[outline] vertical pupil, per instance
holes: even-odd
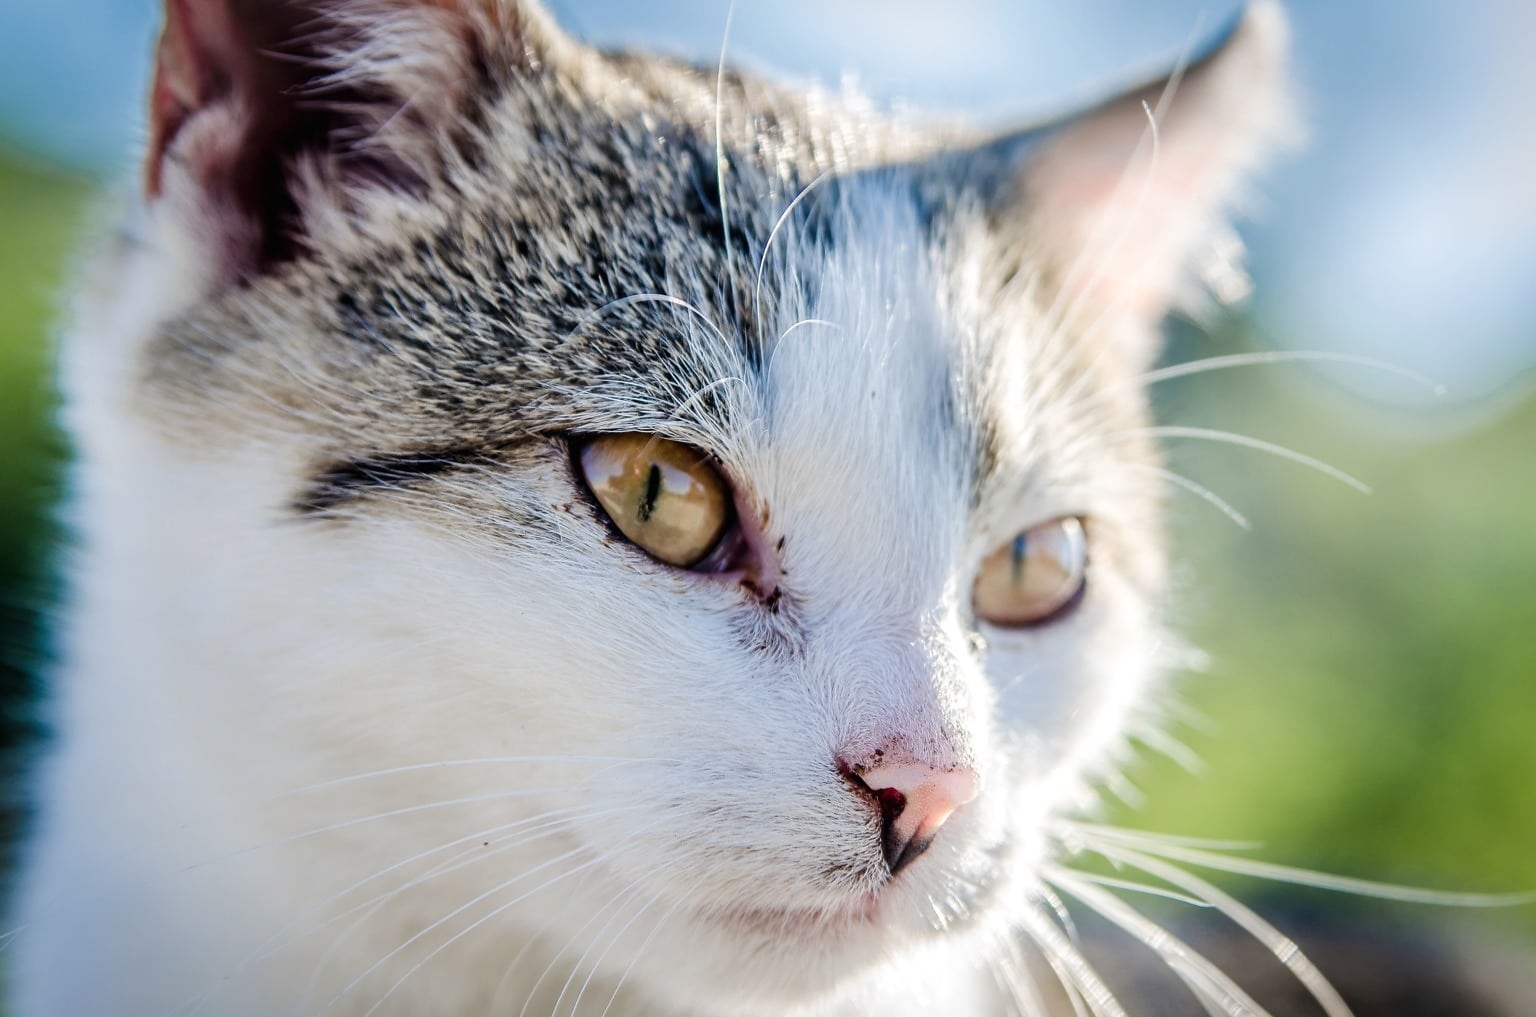
[[[1014,538],[1012,552],[1012,581],[1016,586],[1021,582],[1026,556],[1026,537],[1023,533]]]
[[[655,506],[661,492],[662,475],[658,464],[653,462],[650,466],[647,478],[645,493],[638,514],[641,522],[648,522],[653,514]]]

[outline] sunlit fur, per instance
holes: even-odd
[[[339,178],[321,158],[293,167],[306,241],[298,258],[236,285],[218,277],[219,252],[242,228],[200,190],[198,173],[243,111],[213,107],[187,123],[156,195],[101,252],[80,293],[66,355],[67,422],[80,450],[67,517],[77,537],[40,801],[8,963],[14,1015],[563,1014],[1002,1013],[1030,1003],[1014,953],[1031,941],[1100,1014],[1117,1012],[1054,923],[1051,885],[1092,897],[1060,863],[1069,818],[1090,810],[1136,728],[1154,725],[1153,694],[1177,644],[1162,632],[1161,480],[1142,391],[1158,317],[1183,292],[1233,193],[1283,122],[1278,12],[1257,7],[1218,57],[1146,92],[1069,123],[996,141],[885,121],[852,101],[791,94],[733,74],[581,49],[529,7],[340,3],[335,68],[428,111],[417,123],[379,117],[374,138],[427,181],[420,189]],[[712,452],[777,570],[775,592],[668,568],[615,537],[573,475],[567,435],[649,430]],[[1091,556],[1085,599],[1059,622],[1012,633],[975,623],[968,596],[978,563],[1021,530],[1064,515],[1087,519]],[[930,851],[892,881],[881,858],[878,819],[836,766],[882,750],[978,771],[983,792],[948,823]],[[458,18],[499,73],[468,81]]]

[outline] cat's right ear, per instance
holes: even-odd
[[[177,219],[212,287],[236,285],[302,255],[324,223],[351,215],[370,191],[421,192],[461,146],[469,112],[512,75],[539,73],[563,41],[545,14],[526,0],[167,0],[156,58],[143,186],[152,207]]]
[[[1206,52],[1168,75],[1044,126],[1004,135],[968,156],[988,213],[1013,255],[1044,281],[1055,307],[1090,322],[1117,317],[1141,325],[1155,322],[1171,307],[1200,307],[1200,283],[1217,286],[1217,296],[1227,299],[1241,294],[1240,250],[1226,220],[1248,177],[1295,133],[1287,71],[1288,30],[1284,12],[1274,0],[1250,0],[1244,10]]]

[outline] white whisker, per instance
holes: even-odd
[[[1536,904],[1536,893],[1495,894],[1437,891],[1327,874],[1271,863],[1232,857],[1166,840],[1143,839],[1140,835],[1112,828],[1095,826],[1088,828],[1088,842],[1095,838],[1128,845],[1146,853],[1211,869],[1276,882],[1400,902],[1459,908],[1506,908]]]
[[[1025,912],[1023,922],[1024,930],[1041,949],[1042,955],[1070,993],[1076,992],[1095,1017],[1128,1017],[1128,1014],[1076,945],[1068,940],[1043,914],[1030,909]]]
[[[583,853],[585,849],[578,846],[496,885],[419,930],[356,976],[336,994],[322,1009],[322,1013],[328,1011],[348,993],[381,966],[422,938],[452,919],[482,901],[528,877],[559,863]],[[590,862],[575,869],[568,870],[556,879],[566,877],[594,863]],[[537,892],[551,884],[546,883],[529,892]]]
[[[1100,874],[1049,866],[1043,870],[1047,876],[1052,876],[1060,872],[1065,872],[1072,876],[1107,888],[1118,889],[1168,900],[1201,909],[1209,909],[1213,907],[1208,901],[1183,893],[1147,884]]]
[[[548,756],[501,756],[455,759],[397,766],[331,779],[288,790],[272,796],[274,800],[352,784],[381,777],[441,769],[508,764],[538,764],[584,762],[610,763],[614,765],[658,762],[675,763],[680,761],[649,757],[593,756],[582,755],[552,755]]]
[[[573,823],[623,812],[641,810],[643,806],[555,810],[472,833],[419,853],[360,879],[320,903],[313,905],[271,934],[249,954],[222,975],[221,980],[225,985],[246,969],[360,912],[367,912],[338,936],[315,966],[316,979],[326,956],[384,904],[416,887],[490,859],[559,831]],[[416,862],[457,846],[508,833],[519,830],[518,836],[489,850],[473,847],[460,852],[398,886],[348,907],[302,933],[297,931],[309,920],[369,883]],[[182,1006],[191,1006],[186,1017],[197,1014],[215,993],[215,988]],[[557,820],[549,818],[564,813]]]
[[[1247,531],[1252,529],[1251,523],[1244,514],[1228,501],[1206,487],[1188,477],[1163,467],[1147,463],[1127,462],[1116,465],[1120,469],[1128,469],[1155,474],[1182,489],[1200,498],[1215,508],[1243,530]]]
[[[798,320],[783,330],[778,337],[777,341],[781,343],[792,333],[802,327],[813,326],[828,327],[838,331],[842,328],[838,323],[823,319],[809,318]]]
[[[179,870],[180,875],[257,852],[298,842],[328,833],[336,832],[383,820],[451,807],[546,794],[568,792],[570,787],[520,789],[453,798],[402,807],[334,823],[278,838],[190,864]]]
[[[664,894],[658,891],[643,905],[615,932],[602,952],[591,964],[570,1008],[570,1017],[575,1017],[579,1014],[581,1002],[590,984],[609,954],[635,922],[660,900]],[[573,970],[572,977],[579,971],[586,958],[585,952]],[[661,870],[653,870],[646,878],[653,876]],[[560,998],[564,997],[566,989],[562,989]],[[558,1011],[559,998],[555,1007]]]
[[[1130,737],[1173,762],[1186,772],[1196,776],[1203,774],[1206,770],[1205,764],[1195,752],[1156,723],[1139,723],[1131,730]]]
[[[662,927],[683,904],[680,898],[656,923],[637,949],[635,954],[618,980],[608,1002],[599,1017],[608,1017],[609,1012],[622,991],[622,987],[636,965]]]
[[[1041,884],[1032,888],[1032,892],[1040,897],[1051,909],[1063,931],[1074,945],[1080,945],[1079,934],[1074,920],[1064,901],[1049,887]]]
[[[612,908],[617,909],[622,902],[640,889],[644,876],[626,884],[604,903],[594,910],[587,920],[568,937],[565,944],[553,954],[538,978],[533,982],[518,1017],[527,1017],[527,1013],[540,986],[579,938]],[[550,1009],[551,1014],[559,1013],[560,1005],[591,950],[620,912],[616,910],[593,936],[591,941],[576,961],[571,965],[567,977]]]
[[[1140,429],[1139,433],[1158,438],[1187,439],[1207,441],[1252,449],[1305,466],[1330,477],[1364,494],[1372,493],[1370,487],[1352,475],[1317,458],[1265,440],[1231,432],[1199,427],[1162,425]]]
[[[1077,899],[1150,949],[1204,1002],[1215,1004],[1226,1017],[1273,1017],[1213,963],[1182,940],[1133,909],[1115,896],[1066,870],[1056,869],[1049,874],[1050,882]]]
[[[835,175],[836,169],[828,169],[823,171],[802,188],[786,206],[772,227],[760,255],[754,281],[754,314],[757,321],[762,323],[761,306],[762,284],[768,259],[774,243],[781,230],[800,203],[806,199],[819,184]]]
[[[723,128],[724,118],[723,98],[727,53],[731,28],[735,9],[735,0],[729,0],[721,42],[720,55],[717,69],[714,120],[717,188],[727,275],[731,270],[733,258],[725,181],[726,163]]]
[[[1007,994],[1018,1017],[1049,1017],[1049,1012],[1034,979],[1030,977],[1017,943],[1012,936],[1004,934],[998,937],[996,946],[988,958],[988,966],[1000,990]],[[1079,1012],[1078,1017],[1089,1017],[1084,1013]],[[1067,994],[1072,998],[1070,989]]]
[[[1445,386],[1424,375],[1393,363],[1369,357],[1339,352],[1276,350],[1215,356],[1152,370],[1132,379],[1129,383],[1137,386],[1156,384],[1167,380],[1221,370],[1243,367],[1302,362],[1313,363],[1332,363],[1365,367],[1418,383],[1438,397],[1445,394]]]
[[[571,328],[565,337],[568,341],[589,325],[612,311],[639,304],[658,303],[675,307],[686,311],[706,326],[723,346],[729,346],[723,329],[701,309],[691,302],[669,294],[650,292],[643,292],[613,299],[585,315]]]
[[[1104,847],[1099,849],[1104,857],[1120,861],[1198,895],[1249,933],[1264,946],[1289,970],[1330,1017],[1353,1017],[1353,1012],[1327,979],[1295,942],[1242,903],[1205,880],[1135,851]]]
[[[1264,849],[1263,842],[1185,836],[1111,826],[1077,820],[1059,820],[1055,826],[1055,833],[1066,843],[1079,847],[1093,848],[1093,838],[1099,836],[1111,836],[1143,849],[1150,845],[1172,844],[1185,847],[1195,847],[1213,851],[1254,851]]]
[[[619,848],[656,824],[649,824],[623,838],[614,848],[591,859],[496,907],[440,944],[410,968],[364,1013],[363,1017],[370,1017],[417,971],[436,956],[474,930],[529,897],[561,881],[604,862]],[[515,878],[497,885],[419,931],[377,961],[339,992],[327,1006],[326,1011],[363,979],[416,941],[476,904],[531,875],[589,849],[579,847],[538,865]]]

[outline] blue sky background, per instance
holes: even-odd
[[[1467,407],[1483,413],[1528,392],[1536,354],[1536,64],[1536,5],[1524,0],[1353,2],[1346,0],[1293,0],[1297,65],[1310,131],[1310,146],[1269,175],[1258,217],[1247,226],[1259,287],[1254,306],[1261,326],[1278,346],[1366,353],[1421,371],[1447,383],[1449,395],[1427,413],[1451,421]],[[738,0],[729,45],[732,60],[791,76],[837,83],[847,76],[875,98],[970,114],[1001,125],[1050,109],[1168,61],[1229,18],[1235,5],[1191,0],[1076,0]],[[114,177],[131,175],[156,17],[154,0],[7,0],[0,4],[0,140]],[[618,0],[555,0],[552,5],[568,29],[593,41],[649,45],[710,62],[719,54],[727,0],[687,0],[642,4]],[[1416,388],[1346,371],[1338,377],[1376,399],[1409,403],[1427,397]]]

